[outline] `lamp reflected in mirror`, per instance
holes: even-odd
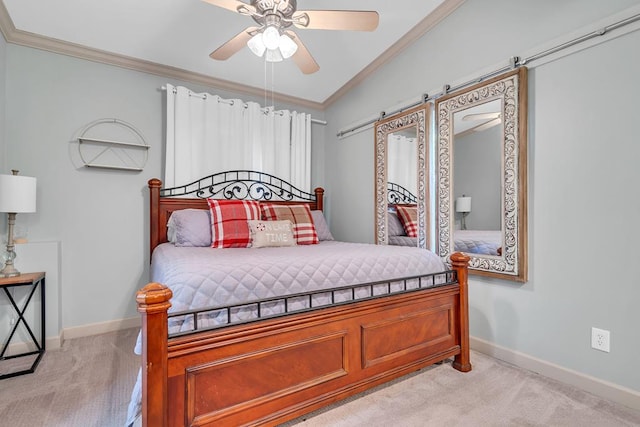
[[[461,213],[461,230],[467,230],[466,221],[466,217],[471,211],[471,197],[463,195],[463,196],[456,198],[456,212]]]

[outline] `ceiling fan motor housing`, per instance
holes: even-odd
[[[278,13],[283,16],[281,17],[290,18],[297,9],[297,0],[252,0],[251,5],[255,7],[257,12],[262,15],[273,13]]]

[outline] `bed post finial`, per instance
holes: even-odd
[[[316,209],[319,210],[323,211],[323,202],[324,190],[322,187],[318,187],[314,189],[314,191],[316,198]]]
[[[456,271],[457,278],[460,288],[459,320],[460,326],[460,345],[461,349],[460,354],[456,355],[452,366],[456,369],[462,372],[468,372],[472,370],[472,366],[470,362],[469,333],[468,298],[468,265],[470,257],[460,252],[452,253],[450,258],[453,269]]]
[[[167,380],[168,370],[166,338],[168,334],[167,311],[171,304],[172,291],[165,286],[157,283],[149,283],[135,295],[138,306],[138,310],[142,315],[142,337],[142,355],[142,417],[143,427],[149,427],[154,426],[163,427],[167,426],[167,401],[168,397]]]
[[[148,185],[150,193],[150,247],[149,251],[150,255],[149,262],[151,262],[151,254],[153,250],[160,242],[160,226],[157,219],[159,214],[160,198],[160,190],[162,186],[162,180],[155,178],[153,178],[148,181]]]

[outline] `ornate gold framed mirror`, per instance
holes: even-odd
[[[527,275],[527,68],[521,67],[468,88],[443,96],[436,101],[437,211],[437,251],[440,256],[447,257],[454,252],[463,252],[471,257],[469,274],[478,274],[525,282]]]
[[[375,125],[375,244],[392,244],[422,247],[427,248],[429,215],[427,205],[429,198],[427,165],[428,159],[427,138],[431,105],[426,103],[380,120]],[[399,222],[399,209],[406,216],[408,221],[403,224]]]

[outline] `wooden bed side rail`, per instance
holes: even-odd
[[[138,310],[142,315],[142,329],[147,339],[142,339],[142,385],[143,389],[142,398],[142,419],[143,427],[167,427],[167,406],[168,350],[167,346],[168,326],[167,312],[171,305],[170,300],[173,292],[165,286],[157,283],[149,283],[144,288],[137,292],[136,298],[138,305]]]
[[[459,252],[451,254],[452,269],[456,271],[457,278],[460,289],[459,299],[460,298],[459,320],[460,330],[460,345],[461,349],[460,354],[456,355],[452,364],[454,368],[462,372],[468,372],[472,370],[472,366],[470,362],[469,333],[468,295],[468,264],[471,257]]]

